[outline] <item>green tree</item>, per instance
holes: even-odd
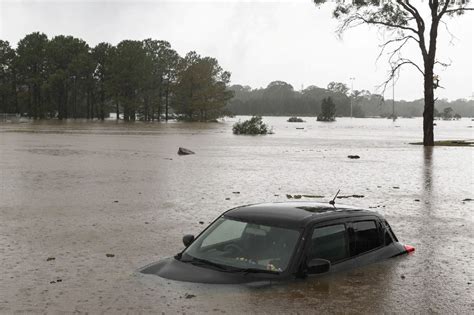
[[[73,97],[72,101],[73,108],[72,112],[73,118],[84,117],[90,120],[94,115],[95,93],[95,86],[94,73],[96,69],[96,65],[92,56],[89,51],[89,48],[86,44],[85,50],[75,56],[74,57],[71,62],[69,68],[73,82]]]
[[[42,33],[36,32],[27,35],[19,41],[17,49],[17,57],[15,61],[20,89],[25,93],[25,97],[21,99],[26,103],[22,106],[30,117],[37,118],[46,118],[46,106],[44,103],[44,85],[48,77],[46,51],[48,43],[48,39],[46,35]]]
[[[216,59],[208,57],[201,58],[196,52],[189,52],[180,62],[177,81],[175,91],[176,98],[174,107],[177,112],[184,115],[190,120],[197,120],[204,121],[216,118],[223,115],[226,104],[233,96],[233,92],[227,89],[227,85],[230,80],[230,73],[222,69],[219,65]]]
[[[321,113],[317,118],[318,121],[326,121],[328,122],[335,121],[336,107],[331,97],[328,97],[323,99],[321,106]]]
[[[262,116],[254,116],[250,118],[250,119],[243,122],[240,121],[235,123],[233,126],[233,133],[237,135],[243,134],[252,135],[265,135],[272,132],[268,127],[262,120]]]
[[[59,35],[51,39],[48,44],[46,50],[47,68],[48,76],[47,85],[50,96],[49,101],[55,105],[57,116],[60,119],[67,118],[71,115],[74,119],[79,116],[83,116],[78,106],[80,102],[80,89],[88,82],[90,86],[92,64],[89,54],[89,47],[83,40],[70,36]]]
[[[449,120],[453,119],[453,112],[454,112],[452,108],[450,107],[446,107],[448,108],[444,108],[442,115],[442,118],[445,120]]]
[[[283,81],[274,81],[269,83],[266,89],[264,90],[263,95],[267,102],[270,102],[276,113],[285,115],[286,114],[291,114],[287,111],[290,110],[291,112],[291,108],[294,104],[295,95],[293,86]]]
[[[110,99],[110,95],[106,92],[106,83],[109,78],[110,74],[109,66],[110,64],[110,60],[113,48],[109,43],[102,42],[97,45],[92,49],[91,54],[93,60],[95,64],[95,70],[93,74],[93,77],[95,81],[95,88],[97,104],[96,109],[96,117],[101,120],[105,119],[106,114],[109,110],[108,104]]]
[[[0,40],[0,112],[9,113],[18,113],[19,110],[17,105],[16,96],[16,84],[14,66],[14,62],[16,55],[15,50],[11,48],[9,42],[7,41]]]
[[[143,93],[146,88],[151,76],[151,59],[148,57],[141,41],[124,40],[118,44],[116,48],[111,52],[110,65],[110,76],[106,83],[106,88],[108,92],[112,97],[116,104],[117,120],[120,116],[119,106],[122,106],[123,110],[124,120],[128,121],[135,120],[136,114],[143,102]]]
[[[433,126],[434,104],[434,90],[440,85],[434,72],[435,64],[442,64],[436,58],[439,25],[445,22],[445,18],[460,15],[474,8],[466,6],[471,2],[467,0],[457,1],[433,0],[412,2],[408,0],[395,0],[391,1],[373,0],[358,0],[356,1],[337,1],[337,5],[333,13],[334,17],[342,21],[339,31],[343,32],[348,29],[363,24],[375,26],[385,31],[390,38],[382,44],[383,49],[389,49],[389,61],[391,65],[390,77],[385,84],[392,80],[402,66],[407,65],[414,66],[423,76],[424,97],[423,128],[424,135],[422,143],[426,146],[434,146]],[[404,46],[413,41],[419,47],[423,63],[419,65],[411,59],[402,57],[401,52]],[[316,5],[321,5],[329,0],[313,0]],[[428,13],[424,14],[425,9]]]
[[[156,118],[160,119],[163,107],[165,108],[166,120],[168,120],[169,97],[171,90],[171,85],[175,83],[177,67],[179,60],[179,55],[171,47],[170,43],[166,41],[148,39],[143,41],[144,47],[152,63],[151,75],[150,75],[145,94],[145,101],[143,115],[145,120],[153,120]]]
[[[347,95],[349,89],[346,84],[338,82],[330,82],[327,87],[327,90],[337,93],[341,93],[342,94]]]

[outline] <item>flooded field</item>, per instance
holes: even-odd
[[[305,123],[287,123],[286,118],[266,117],[265,121],[274,127],[275,134],[266,136],[234,136],[230,128],[237,118],[214,124],[165,123],[159,124],[95,122],[0,124],[0,312],[55,313],[67,312],[116,313],[299,313],[329,312],[372,313],[474,313],[474,232],[473,199],[473,147],[437,147],[429,149],[407,143],[421,141],[422,119],[339,119],[334,123],[320,123],[308,117]],[[324,195],[323,202],[330,200],[339,188],[343,195],[363,194],[363,198],[337,200],[341,203],[371,208],[385,215],[401,242],[415,246],[415,254],[344,273],[258,289],[240,286],[181,283],[136,273],[137,269],[160,258],[177,254],[183,247],[181,240],[183,233],[197,234],[209,222],[226,209],[243,204],[286,200],[286,194]],[[436,139],[474,139],[471,118],[458,121],[438,121],[435,130]],[[194,150],[196,155],[178,157],[176,153],[180,146]],[[347,159],[350,154],[361,155],[359,160]]]

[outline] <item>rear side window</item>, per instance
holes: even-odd
[[[344,224],[327,226],[315,228],[312,235],[311,246],[309,250],[309,259],[317,258],[321,258],[329,260],[332,263],[342,260],[348,257],[347,248],[347,244],[346,229]]]
[[[386,220],[383,220],[383,222],[385,230],[384,236],[385,240],[385,245],[388,245],[392,243],[393,241],[398,242],[398,240],[394,233],[393,232],[390,226]]]
[[[355,256],[379,247],[382,244],[378,228],[376,222],[372,220],[368,221],[360,221],[352,223],[353,232],[353,236],[351,240],[351,256]]]

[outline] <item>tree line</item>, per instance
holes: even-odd
[[[71,36],[58,35],[50,39],[43,33],[36,32],[27,35],[19,41],[15,50],[7,41],[0,40],[0,113],[14,113],[37,119],[55,118],[60,119],[76,118],[99,119],[104,120],[111,112],[115,112],[117,116],[129,121],[137,119],[148,121],[168,119],[171,110],[184,119],[205,121],[221,116],[228,100],[233,97],[233,92],[227,88],[230,80],[230,72],[223,70],[215,58],[203,57],[192,51],[181,57],[167,41],[150,39],[140,41],[134,40],[123,40],[115,46],[104,42],[91,47],[84,40]]]
[[[299,91],[295,90],[291,84],[281,81],[273,81],[264,88],[253,89],[249,86],[237,85],[232,85],[228,88],[236,95],[228,102],[227,110],[237,115],[245,115],[318,116],[322,114],[322,105],[325,99],[330,98],[335,106],[335,116],[351,116],[351,102],[352,104],[352,116],[360,118],[365,117],[387,117],[392,116],[394,107],[396,116],[407,117],[418,117],[423,115],[424,105],[424,99],[409,101],[401,100],[395,102],[395,107],[391,99],[385,99],[381,94],[373,94],[366,90],[350,90],[346,84],[339,82],[330,82],[325,89],[312,85]],[[450,108],[460,116],[474,116],[474,100],[461,99],[450,101],[442,99],[436,101],[435,106],[436,112],[442,113],[446,108]]]

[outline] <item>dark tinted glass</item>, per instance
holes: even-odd
[[[396,236],[391,228],[389,224],[385,219],[384,222],[383,220],[386,229],[389,233],[392,239],[396,242],[398,242],[398,240]]]
[[[309,255],[309,259],[318,258],[328,259],[331,263],[344,259],[348,257],[347,250],[346,230],[344,224],[315,228],[313,232],[311,245]]]
[[[376,248],[381,245],[381,241],[378,229],[375,221],[359,221],[352,224],[354,232],[354,236],[352,242],[351,250],[352,256],[358,255]]]

